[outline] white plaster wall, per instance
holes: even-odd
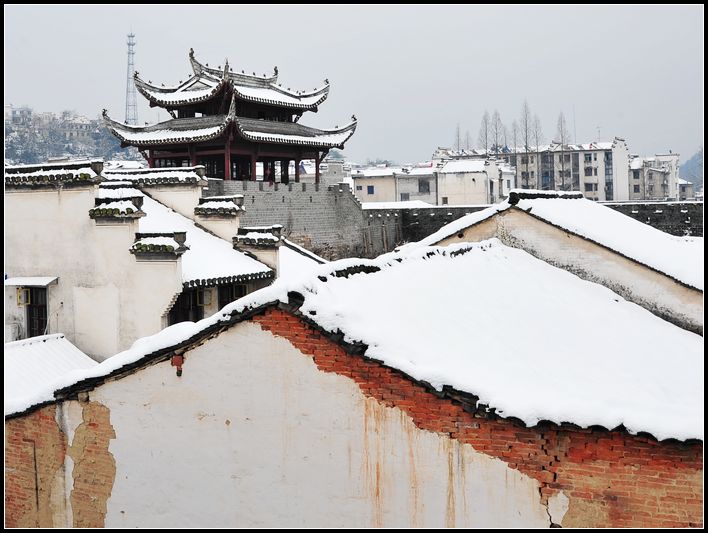
[[[405,193],[409,194],[409,201],[417,200],[426,202],[436,206],[436,179],[432,169],[430,175],[416,175],[410,176],[406,174],[395,174],[397,195],[396,201],[401,201],[401,195]],[[429,184],[429,192],[419,192],[419,180],[427,180]]]
[[[62,333],[81,350],[99,361],[129,347],[137,338],[156,333],[163,327],[160,317],[173,296],[182,290],[181,261],[139,263],[129,251],[138,223],[99,225],[87,215],[95,202],[95,186],[85,188],[45,191],[5,191],[5,272],[10,276],[59,276],[57,284],[48,287],[48,307],[49,333]],[[106,334],[115,321],[117,313],[119,326],[117,345],[114,334]],[[6,290],[6,308],[10,299]]]
[[[438,198],[441,205],[442,203],[442,197],[448,197],[448,205],[483,204],[488,202],[488,193],[487,174],[484,172],[475,172],[473,173],[438,173]],[[496,181],[498,177],[496,170],[492,170],[492,175]],[[496,192],[497,186],[494,187]]]
[[[360,177],[352,176],[354,187],[354,193],[361,202],[390,202],[397,201],[396,184],[394,177],[393,175],[385,177]],[[374,194],[367,194],[367,186],[374,186]],[[357,186],[361,186],[363,190],[356,190]]]
[[[364,397],[352,379],[319,371],[311,359],[293,348],[291,344],[251,323],[242,323],[186,354],[183,376],[179,379],[168,361],[144,369],[135,374],[103,385],[91,393],[91,399],[109,407],[116,437],[109,446],[118,467],[106,519],[106,527],[241,527],[502,526],[535,527],[549,526],[548,514],[540,502],[539,483],[504,464],[444,436],[417,429],[405,413]]]
[[[200,182],[189,186],[185,185],[161,186],[145,186],[141,187],[147,193],[156,200],[162,203],[177,212],[190,219],[194,220],[194,209],[199,203],[199,198],[201,197],[204,184]]]
[[[630,178],[629,163],[629,151],[626,142],[622,141],[615,141],[612,151],[613,155],[614,189],[614,196],[613,201],[628,201],[630,198],[630,186],[634,184]]]
[[[205,216],[195,215],[193,210],[192,214],[189,218],[191,219],[227,242],[232,242],[233,237],[237,235],[241,216],[229,217]]]

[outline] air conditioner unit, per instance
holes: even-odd
[[[20,307],[26,306],[30,304],[30,289],[26,288],[18,287],[16,290],[17,302],[17,306]]]
[[[5,342],[10,342],[18,340],[21,338],[20,333],[20,324],[16,323],[5,324]]]

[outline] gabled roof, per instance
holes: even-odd
[[[508,200],[463,217],[454,221],[417,243],[411,243],[408,247],[433,245],[461,231],[510,208],[519,209],[534,217],[601,245],[693,288],[703,291],[703,239],[672,236],[601,204],[585,199],[581,192],[565,192],[522,190],[512,190]]]
[[[4,347],[4,393],[5,401],[15,401],[23,399],[30,401],[37,395],[53,384],[57,379],[75,370],[94,368],[98,363],[86,355],[65,338],[64,334],[50,334],[7,343]]]
[[[137,88],[152,104],[170,108],[186,105],[191,105],[209,100],[227,88],[242,100],[290,108],[297,110],[314,110],[327,98],[330,86],[329,82],[325,81],[324,85],[311,91],[292,91],[277,84],[277,67],[274,76],[259,76],[233,72],[227,61],[223,68],[215,69],[202,64],[195,59],[193,50],[190,50],[190,61],[195,74],[187,80],[175,86],[167,87],[154,85],[141,79],[137,71],[134,77]]]
[[[543,420],[586,427],[597,425],[610,429],[624,426],[630,433],[647,432],[659,439],[703,439],[703,339],[658,318],[600,285],[590,283],[537,259],[522,250],[509,248],[494,239],[476,244],[467,243],[441,248],[417,248],[402,254],[387,254],[374,260],[348,259],[316,267],[310,279],[285,279],[230,304],[216,314],[197,323],[180,323],[143,340],[84,374],[83,380],[65,380],[63,390],[49,389],[32,404],[15,403],[6,407],[6,414],[15,415],[58,397],[65,398],[99,385],[110,376],[117,376],[168,357],[204,341],[230,326],[279,303],[344,346],[352,357],[372,358],[437,391],[454,390],[478,397],[477,408],[502,417],[512,417],[532,427]],[[525,318],[509,330],[509,311]],[[587,335],[588,323],[604,334]],[[505,283],[489,283],[501,275]]]

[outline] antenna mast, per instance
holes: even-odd
[[[127,36],[128,54],[127,81],[126,88],[126,99],[125,122],[126,124],[137,125],[138,121],[137,108],[137,96],[134,81],[134,57],[135,53],[134,49],[135,43],[135,36],[132,32]]]

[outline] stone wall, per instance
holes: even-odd
[[[626,215],[670,234],[681,236],[687,235],[701,237],[703,236],[703,202],[686,201],[684,202],[656,202],[610,203],[606,205]]]
[[[364,209],[347,184],[329,185],[317,185],[310,183],[293,183],[286,185],[275,183],[210,180],[209,188],[204,191],[205,196],[228,194],[243,194],[245,211],[241,219],[241,226],[283,224],[286,237],[328,259],[338,259],[346,257],[373,257],[391,250],[402,243],[418,241],[464,215],[484,209],[487,205],[461,206],[432,206],[428,208],[382,209]],[[688,228],[693,236],[703,236],[702,203],[690,202],[676,202],[659,204],[640,204],[636,203],[606,204],[610,207],[674,235],[685,235]]]

